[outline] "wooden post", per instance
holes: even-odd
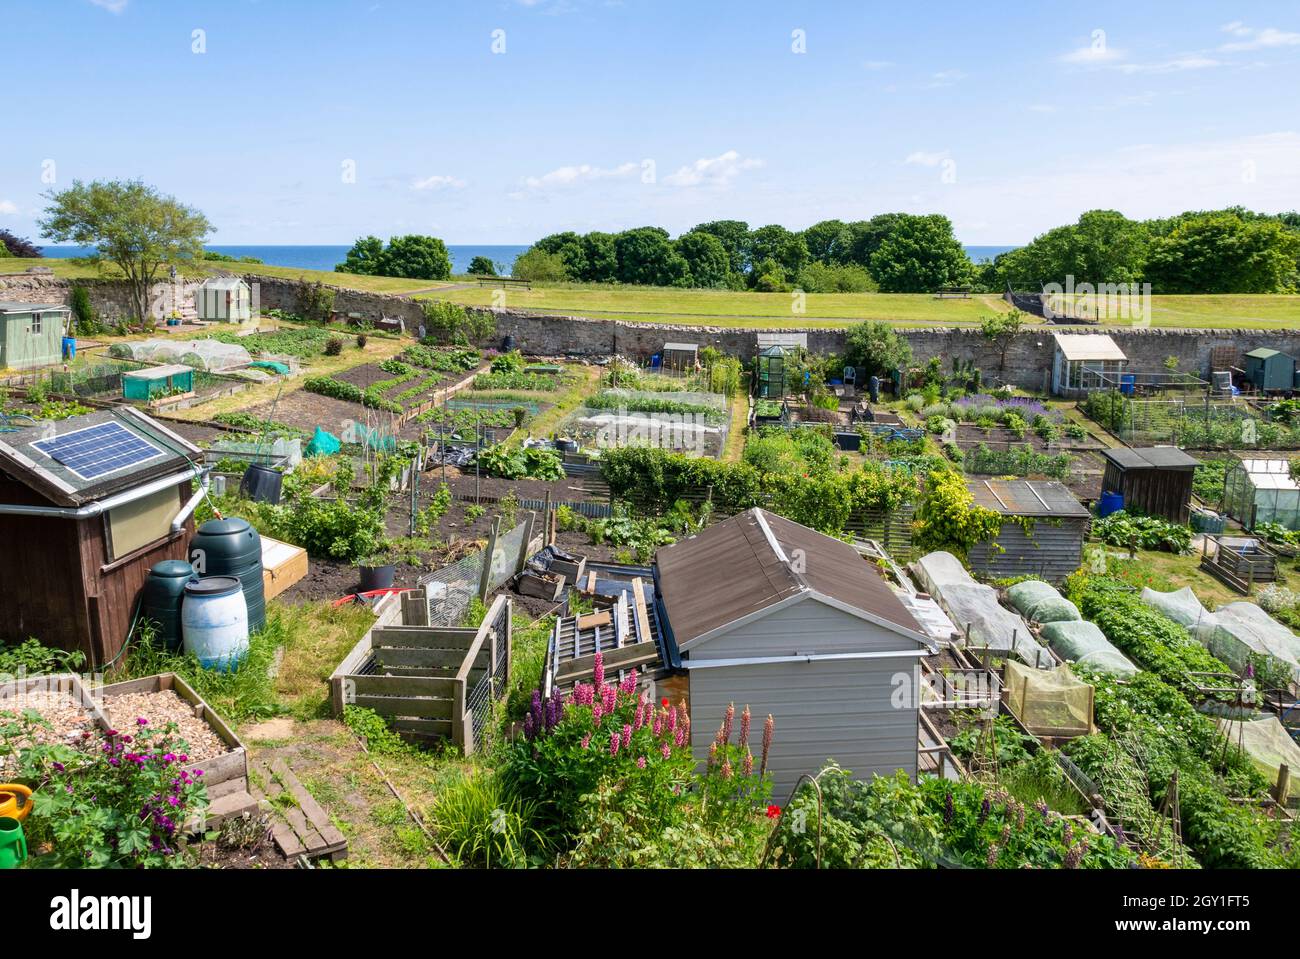
[[[478,593],[480,600],[485,602],[491,587],[491,572],[493,556],[499,535],[502,518],[498,515],[495,519],[483,556]]]
[[[1278,775],[1275,788],[1275,798],[1279,805],[1285,807],[1288,803],[1290,771],[1288,765],[1284,763],[1279,766]]]
[[[526,566],[529,555],[529,545],[532,539],[537,518],[535,511],[530,511],[527,516],[523,537],[516,566],[516,573],[522,572]]]
[[[552,507],[553,491],[548,489],[545,496],[544,515],[544,524],[543,529],[544,541],[543,545],[552,545],[554,536],[552,525],[553,516]]]
[[[466,725],[466,685],[465,680],[454,680],[452,691],[453,699],[451,728],[453,744],[460,747],[465,755],[469,755],[472,750],[472,719],[470,724]],[[467,740],[466,732],[468,728],[470,734]]]

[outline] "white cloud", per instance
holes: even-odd
[[[587,164],[563,166],[538,177],[526,177],[523,182],[531,190],[541,190],[557,187],[564,187],[590,181],[628,177],[638,173],[639,165],[631,161],[612,168],[603,168]]]
[[[910,165],[916,165],[933,168],[938,166],[951,155],[949,150],[932,152],[922,151],[915,151],[911,153],[904,159],[904,163]]]
[[[1122,51],[1107,44],[1088,44],[1061,56],[1060,60],[1067,63],[1085,65],[1094,65],[1118,61],[1125,56]]]
[[[129,0],[90,0],[90,3],[107,10],[115,14],[121,14],[127,7]]]
[[[1235,21],[1222,27],[1223,32],[1238,38],[1236,41],[1225,43],[1219,49],[1226,52],[1237,52],[1300,45],[1300,33],[1283,31],[1273,27],[1258,29],[1247,26],[1240,21]]]
[[[467,185],[465,180],[449,175],[433,175],[425,178],[414,180],[411,185],[412,189],[419,191],[450,189],[461,189]]]
[[[16,215],[18,212],[18,208],[16,204],[8,200],[0,200],[0,214],[7,215]]]
[[[965,73],[959,70],[953,69],[949,69],[932,74],[929,86],[932,88],[951,86],[953,83],[966,77]]]
[[[742,171],[759,168],[763,165],[763,161],[755,158],[742,158],[736,150],[730,150],[716,157],[698,159],[692,164],[680,168],[674,173],[664,178],[664,182],[669,185],[689,187],[703,184],[725,186]]]
[[[1222,61],[1200,55],[1189,55],[1170,60],[1147,63],[1125,63],[1118,65],[1117,69],[1127,74],[1162,73],[1183,72],[1181,71],[1213,68],[1223,65]]]

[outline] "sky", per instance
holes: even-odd
[[[883,212],[943,213],[965,244],[1014,245],[1098,207],[1141,218],[1239,204],[1269,213],[1300,208],[1300,3],[1287,2],[951,2],[703,0],[486,0],[476,3],[363,0],[0,0],[0,38],[13,63],[0,154],[0,225],[35,239],[45,193],[78,179],[139,178],[202,210],[216,227],[216,244],[344,244],[363,234],[433,233],[451,243],[527,243],[547,233],[660,225],[677,234],[706,220],[730,218],[800,229],[825,218],[860,219]]]

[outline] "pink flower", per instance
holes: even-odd
[[[724,715],[723,724],[721,730],[721,740],[724,745],[728,744],[732,733],[735,713],[734,703],[729,703]]]
[[[750,729],[751,713],[747,704],[742,713],[741,719],[739,745],[743,747],[747,747]]]
[[[602,706],[599,702],[592,706],[592,717],[595,724],[600,725],[604,711]]]
[[[632,728],[630,724],[624,724],[622,732],[622,746],[626,748],[630,745],[632,734]]]
[[[653,735],[657,738],[661,735],[663,728],[663,720],[662,715],[657,715],[654,720],[653,725]]]
[[[581,740],[581,748],[586,749],[589,747],[590,742],[591,738],[591,734],[587,733]]]
[[[678,747],[682,747],[685,742],[685,727],[679,727],[675,732],[673,742]]]
[[[669,731],[675,730],[678,720],[678,715],[677,708],[673,707],[666,715],[666,726]]]
[[[641,756],[636,759],[636,764],[639,769],[646,769],[646,756]]]
[[[598,688],[603,687],[605,675],[603,656],[602,652],[598,651],[594,655],[593,674],[593,679],[594,685]]]
[[[671,754],[671,749],[668,743],[666,742],[661,745],[661,754],[665,760],[670,758]]]
[[[610,740],[610,756],[617,756],[620,746],[621,737],[617,730],[612,730]]]
[[[753,757],[751,752],[747,749],[743,760],[742,769],[743,775],[747,777],[751,776],[753,771]]]
[[[770,713],[765,722],[762,743],[762,749],[760,767],[760,776],[764,775],[767,769],[770,747],[772,742],[774,731],[774,718]]]
[[[725,758],[723,764],[721,772],[723,779],[729,779],[733,777],[733,770],[729,758]]]

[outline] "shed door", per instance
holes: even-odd
[[[738,740],[741,713],[747,704],[753,714],[749,742],[757,767],[760,757],[763,726],[768,714],[774,716],[775,730],[768,766],[773,779],[773,802],[784,805],[801,774],[816,774],[830,758],[860,779],[870,779],[873,774],[891,775],[900,768],[913,778],[917,772],[918,714],[915,695],[919,682],[919,664],[914,657],[853,660],[839,660],[700,668],[690,670],[691,736],[696,758],[705,760],[729,702],[737,707],[732,743]]]

